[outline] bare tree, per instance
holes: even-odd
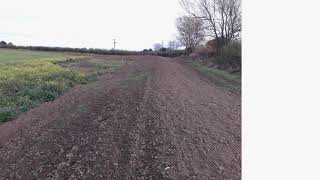
[[[203,21],[205,25],[205,29],[207,30],[207,35],[213,37],[217,42],[219,47],[229,43],[234,40],[236,40],[239,38],[241,31],[241,0],[181,0],[181,5],[188,14],[194,17]]]
[[[177,42],[175,41],[169,41],[168,44],[168,48],[172,50],[178,49],[177,48]]]
[[[200,21],[196,18],[188,16],[182,16],[184,17],[177,18],[177,20],[176,24],[178,32],[178,36],[177,38],[180,44],[186,47],[187,52],[190,53],[194,50],[194,48],[198,46],[204,39],[203,25],[201,21]]]
[[[159,51],[161,49],[162,45],[160,43],[156,43],[152,46],[154,46],[154,51]]]

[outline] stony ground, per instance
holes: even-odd
[[[98,81],[87,85],[76,86],[67,93],[54,101],[46,103],[26,113],[21,114],[16,120],[0,125],[0,179],[220,179],[241,179],[241,111],[239,95],[227,93],[202,77],[197,73],[172,59],[148,56],[129,57],[132,62],[124,66],[114,73],[101,76]],[[119,59],[123,57],[113,57]]]

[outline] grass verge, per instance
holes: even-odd
[[[192,67],[199,72],[207,77],[213,82],[217,85],[221,87],[230,92],[235,93],[240,93],[241,91],[241,78],[240,74],[230,74],[229,72],[214,68],[211,68],[194,61],[192,62],[190,62],[191,68]]]

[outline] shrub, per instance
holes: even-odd
[[[204,64],[210,67],[214,67],[219,69],[226,70],[232,73],[240,72],[241,70],[241,43],[239,42],[234,42],[224,46],[220,49],[217,50],[217,52],[211,51],[204,51],[207,49],[201,49],[197,51],[197,56],[192,59],[197,59],[200,63]]]
[[[235,42],[230,44],[229,44],[225,46],[221,49],[221,55],[226,58],[229,59],[234,59],[241,60],[241,43],[237,42]]]
[[[219,66],[222,69],[228,70],[230,72],[239,72],[241,69],[241,43],[239,42],[233,42],[235,43],[231,43],[221,48],[221,51],[220,49],[216,58]]]

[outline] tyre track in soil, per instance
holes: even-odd
[[[183,66],[166,58],[147,56],[130,57],[134,62],[121,68],[113,74],[100,77],[98,82],[77,86],[64,95],[52,102],[46,103],[28,112],[21,115],[15,120],[0,126],[0,179],[241,179],[241,138],[240,101],[239,97],[225,93],[210,83],[202,81],[198,74]]]

